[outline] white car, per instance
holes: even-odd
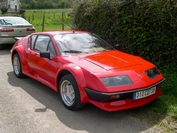
[[[27,21],[23,18],[19,17],[7,16],[4,16],[0,17],[0,49],[2,49],[4,44],[13,44],[15,42],[15,38],[19,38],[24,37],[34,32],[35,32],[35,30],[34,26]]]

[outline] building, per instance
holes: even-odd
[[[19,12],[20,6],[21,4],[19,0],[0,0],[0,8],[5,7],[7,8],[9,13],[12,13]]]

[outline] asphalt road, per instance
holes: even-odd
[[[110,113],[101,110],[92,105],[88,105],[81,110],[77,111],[70,111],[65,108],[62,104],[57,93],[56,93],[46,86],[30,78],[19,79],[14,76],[11,63],[9,50],[0,50],[0,133],[137,133],[141,132],[150,133],[154,133],[158,132],[153,126],[148,124],[145,120],[141,120],[132,116],[126,111],[122,111]]]

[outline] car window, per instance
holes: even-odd
[[[33,49],[33,48],[37,35],[33,35],[29,37],[28,40],[28,48]]]
[[[31,43],[30,48],[33,49],[34,47],[34,45],[37,35],[32,35],[31,38]]]
[[[46,52],[47,50],[48,45],[50,38],[49,36],[43,35],[38,35],[38,36],[35,43],[34,50],[36,50],[40,52]]]
[[[49,51],[51,56],[56,56],[57,54],[56,53],[56,49],[55,51],[54,45],[50,37],[45,35],[38,35],[36,41],[34,41],[35,39],[35,37],[33,37],[32,41],[32,45],[34,43],[34,50],[41,52],[45,52]]]
[[[73,34],[56,34],[54,37],[55,40],[59,50],[60,51],[62,55],[74,54],[87,53],[98,52],[108,50],[113,50],[114,48],[102,39],[97,36],[93,34],[83,33],[75,33]]]
[[[0,20],[0,25],[5,25],[5,24],[4,20]]]
[[[15,18],[11,17],[13,18],[4,18],[5,23],[7,24],[11,24],[12,25],[17,24],[30,25],[30,23],[24,19],[19,17],[13,17]]]
[[[49,44],[47,50],[48,51],[49,51],[51,56],[56,56],[57,55],[52,41],[50,39]]]

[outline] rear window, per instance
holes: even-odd
[[[6,24],[13,25],[20,24],[27,25],[31,24],[29,22],[22,18],[5,18],[3,19]]]

